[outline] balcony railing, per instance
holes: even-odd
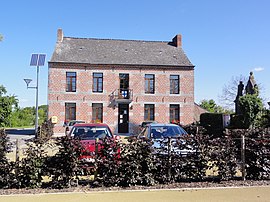
[[[131,89],[117,89],[113,91],[110,95],[110,102],[123,103],[131,103],[133,100],[133,90]]]

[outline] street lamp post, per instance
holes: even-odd
[[[27,89],[30,88],[36,89],[36,104],[35,121],[35,136],[37,139],[38,125],[38,98],[39,80],[39,68],[40,66],[44,66],[45,60],[46,55],[44,54],[32,54],[31,59],[30,66],[36,66],[37,68],[36,82],[36,86],[33,87],[29,86],[29,85],[32,80],[33,79],[24,79],[25,82],[27,86]]]

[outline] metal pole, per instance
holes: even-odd
[[[16,148],[15,155],[16,155],[15,158],[15,166],[16,164],[15,169],[15,175],[17,178],[18,174],[18,170],[20,162],[18,161],[20,160],[19,155],[19,141],[20,140],[16,139],[16,146],[15,150]]]
[[[172,145],[171,139],[169,136],[168,141],[168,165],[169,163],[168,167],[169,166],[168,170],[168,174],[169,182],[171,182],[171,161],[172,163],[171,157],[172,159],[171,154],[171,150],[172,146],[171,143]]]
[[[241,138],[241,154],[242,166],[242,170],[241,168],[242,172],[242,180],[245,181],[246,172],[245,167],[245,135],[242,135]]]
[[[95,167],[94,176],[94,180],[96,180],[98,173],[98,169],[97,171],[98,167],[97,168],[98,165],[98,161],[97,163],[98,159],[98,154],[99,150],[98,152],[99,142],[99,138],[96,138],[95,141]]]
[[[38,85],[39,87],[38,83],[39,85],[39,79],[38,81],[39,75],[39,66],[37,66],[37,78],[36,93],[36,107],[35,122],[35,138],[37,138],[38,126]]]
[[[19,141],[20,140],[16,139],[16,158],[15,156],[16,160],[16,164],[18,165],[19,161]]]

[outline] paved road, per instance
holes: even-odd
[[[8,135],[34,135],[35,133],[35,129],[33,128],[28,128],[24,129],[7,129],[5,130]]]
[[[10,139],[10,141],[14,146],[17,140],[18,140],[20,145],[24,146],[25,144],[25,140],[27,140],[33,138],[34,138],[35,133],[35,129],[31,128],[26,128],[28,129],[7,129],[5,130],[9,139]]]

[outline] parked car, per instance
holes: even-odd
[[[140,132],[143,131],[146,126],[152,123],[158,123],[155,121],[143,121],[139,126]]]
[[[65,126],[65,134],[68,135],[69,134],[71,130],[74,125],[74,124],[81,123],[85,123],[85,121],[81,120],[72,120],[66,123],[66,121],[63,126],[64,128]]]
[[[140,125],[140,127],[144,128],[148,125],[152,123],[158,123],[155,121],[143,121]]]
[[[95,162],[95,154],[96,148],[101,149],[100,144],[102,144],[102,142],[105,138],[109,138],[114,141],[111,142],[113,143],[121,138],[118,136],[114,136],[111,130],[107,124],[101,123],[78,123],[80,124],[75,124],[72,128],[69,134],[71,137],[79,139],[82,145],[84,150],[83,155],[79,158],[83,161],[82,162],[90,164],[89,166],[91,167],[91,164]]]
[[[171,150],[175,153],[183,155],[181,156],[194,152],[192,148],[191,147],[187,145],[185,149],[185,147],[181,148],[180,144],[184,145],[186,140],[184,139],[188,137],[188,133],[180,126],[175,124],[153,123],[149,123],[151,124],[146,125],[142,132],[138,135],[138,139],[139,138],[150,140],[153,142],[153,148],[154,146],[156,152],[164,154],[167,153],[161,150],[162,147],[166,148],[164,150],[168,149],[168,144],[169,144],[168,140],[170,139],[171,143]]]

